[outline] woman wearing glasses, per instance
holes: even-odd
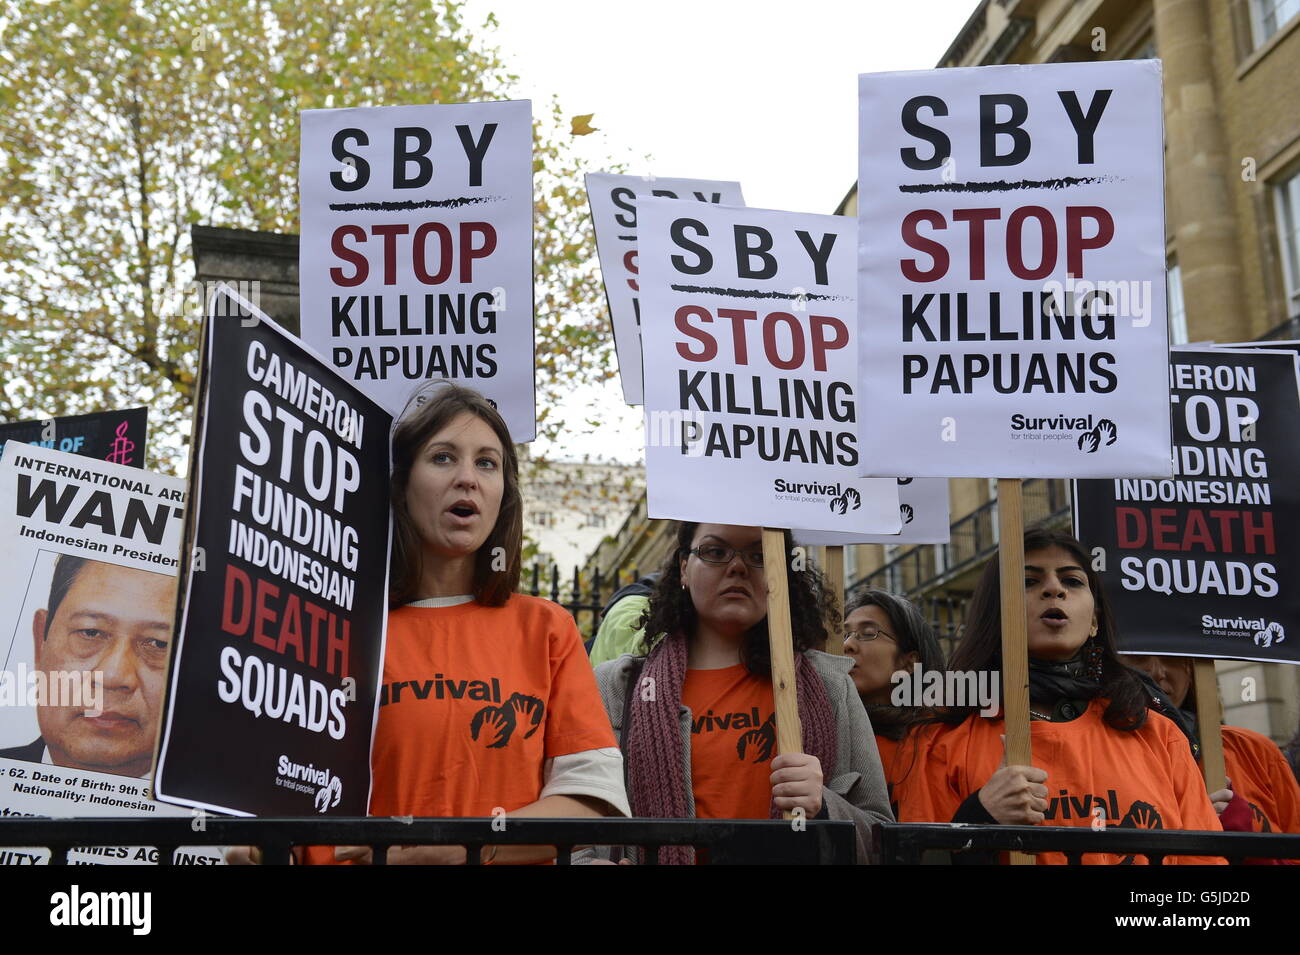
[[[900,772],[899,749],[912,753],[912,748],[900,746],[912,722],[918,717],[918,710],[906,701],[894,704],[895,675],[901,671],[908,676],[917,665],[922,672],[942,672],[945,666],[942,651],[932,628],[916,607],[904,598],[873,589],[854,596],[846,603],[843,652],[854,663],[848,672],[867,710],[888,783],[893,809],[893,789]],[[905,756],[901,765],[903,771],[911,760]]]
[[[647,612],[645,633],[656,636],[644,658],[628,654],[596,667],[597,683],[626,758],[629,797],[634,815],[661,818],[775,818],[788,809],[810,818],[850,819],[858,825],[858,859],[865,861],[871,822],[892,820],[882,770],[867,715],[847,671],[851,661],[811,649],[825,643],[835,604],[817,571],[787,566],[803,753],[777,755],[767,625],[768,596],[760,527],[682,523]],[[660,849],[660,862],[690,863],[694,854],[687,846]]]

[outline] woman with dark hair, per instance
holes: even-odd
[[[677,529],[677,546],[666,561],[646,614],[645,634],[657,636],[645,656],[625,655],[596,667],[596,678],[608,713],[620,737],[628,768],[628,792],[635,815],[660,818],[776,818],[785,810],[811,818],[852,819],[858,826],[859,858],[865,862],[870,823],[891,820],[882,770],[867,715],[847,672],[851,661],[811,649],[827,640],[827,622],[835,619],[835,603],[821,575],[809,566],[795,571],[796,560],[786,561],[803,753],[777,755],[767,622],[768,590],[760,527],[683,523]],[[660,861],[688,864],[694,856],[689,847],[660,849]],[[786,532],[785,551],[791,554],[791,539]]]
[[[894,705],[895,675],[901,670],[910,677],[915,666],[922,672],[942,673],[944,666],[943,654],[933,629],[916,607],[904,598],[875,589],[869,589],[850,598],[845,607],[843,638],[843,653],[854,662],[849,672],[870,719],[891,795],[899,773],[898,757],[900,746],[911,724],[917,720],[919,701],[902,705]]]
[[[1026,622],[1029,659],[1031,731],[1034,766],[1005,766],[1002,717],[981,717],[972,706],[946,707],[925,730],[916,767],[899,781],[896,792],[901,820],[1030,825],[1110,826],[1222,831],[1204,787],[1187,736],[1157,709],[1164,706],[1134,671],[1123,665],[1115,650],[1114,622],[1104,593],[1081,544],[1068,534],[1039,527],[1026,530],[1024,545]],[[991,558],[970,602],[964,634],[949,663],[949,671],[1001,671],[1001,621],[998,559]],[[1084,859],[1112,863],[1133,860],[1099,852]],[[1223,862],[1209,857],[1172,857],[1166,861]],[[1039,863],[1065,862],[1059,853],[1042,853]]]
[[[1243,727],[1222,725],[1221,734],[1228,788],[1210,795],[1225,830],[1244,831],[1300,833],[1300,789],[1281,749],[1267,736]],[[1190,725],[1197,726],[1196,698],[1192,691],[1194,658],[1186,656],[1126,655],[1123,661],[1151,676],[1175,706],[1184,712]]]
[[[504,421],[489,402],[472,389],[440,383],[400,419],[394,431],[391,500],[394,523],[387,632],[379,713],[372,746],[371,815],[445,817],[575,817],[627,814],[621,756],[604,713],[573,617],[555,603],[515,593],[521,570],[522,507],[515,450]],[[457,864],[465,862],[464,846],[411,846],[390,849],[388,863]],[[555,856],[550,846],[501,846],[486,849],[484,862],[540,862]],[[310,848],[309,862],[370,861],[369,847]]]

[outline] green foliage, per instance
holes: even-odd
[[[184,292],[194,273],[188,231],[193,223],[271,231],[297,231],[299,110],[308,108],[455,102],[508,98],[513,80],[495,49],[471,35],[454,0],[336,0],[306,4],[292,0],[3,0],[0,16],[0,165],[7,181],[0,210],[0,416],[13,419],[149,404],[155,467],[172,471],[183,459],[196,374],[198,319]],[[538,395],[541,432],[553,438],[565,425],[548,412],[575,379],[596,384],[613,374],[600,282],[580,174],[568,145],[572,134],[557,104],[535,104],[535,156]]]

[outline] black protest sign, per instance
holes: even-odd
[[[57,417],[46,419],[0,424],[0,449],[11,440],[139,468],[144,468],[148,409],[142,407],[116,411]]]
[[[159,798],[195,806],[253,815],[366,814],[369,788],[369,748],[381,669],[387,598],[389,415],[295,339],[269,321],[213,317],[207,325],[199,443],[193,465],[192,508],[187,540],[191,562],[171,669],[157,776]]]
[[[1219,657],[1300,663],[1300,543],[1293,534],[1300,525],[1300,405],[1295,354],[1285,352],[1178,349],[1172,353],[1170,379],[1173,408],[1175,477],[1162,480],[1077,481],[1075,503],[1078,535],[1105,566],[1099,569],[1117,620],[1121,651],[1138,653]]]

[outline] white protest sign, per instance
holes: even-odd
[[[0,541],[6,556],[6,573],[0,576],[0,652],[0,814],[64,817],[191,816],[191,811],[154,801],[150,776],[176,608],[176,577],[185,502],[184,480],[50,449],[10,441],[0,459]],[[109,847],[71,849],[69,862],[144,864],[159,861],[152,847]],[[0,851],[0,864],[28,864],[48,860],[48,849]],[[179,852],[177,861],[216,865],[220,850],[205,848]]]
[[[660,198],[637,199],[645,382],[647,496],[649,517],[734,524],[892,534],[900,528],[896,482],[853,477],[859,463],[855,363],[850,331],[854,320],[854,222],[841,217],[748,209]]]
[[[738,182],[595,173],[585,175],[585,183],[591,212],[603,282],[610,313],[624,397],[627,404],[638,405],[643,402],[643,375],[640,336],[640,306],[638,290],[636,198],[654,196],[737,206],[745,205]]]
[[[859,274],[861,406],[891,412],[863,415],[860,419],[862,474],[946,477],[1153,477],[1170,475],[1161,84],[1158,60],[953,69],[860,76]]]
[[[901,528],[898,534],[856,534],[836,532],[793,531],[795,543],[807,546],[848,546],[860,544],[941,544],[950,542],[949,488],[947,480],[940,478],[897,478]]]
[[[427,379],[446,378],[477,389],[497,405],[517,442],[535,438],[531,112],[529,101],[504,102],[303,111],[302,116],[300,282],[302,339],[330,359],[342,375],[380,404],[399,413],[414,390]]]

